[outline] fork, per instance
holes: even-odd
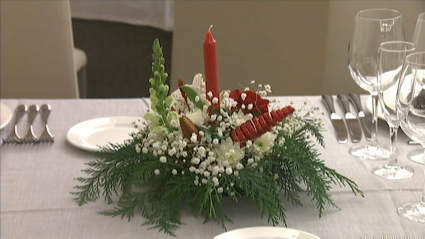
[[[40,106],[41,117],[42,119],[45,124],[45,126],[43,132],[39,138],[39,142],[54,142],[54,137],[51,133],[48,126],[48,118],[50,114],[51,110],[51,106],[48,104],[44,104]]]
[[[24,104],[17,106],[17,107],[15,111],[16,114],[15,121],[14,129],[7,138],[3,138],[3,143],[20,143],[22,140],[18,133],[18,124],[21,119],[26,112],[28,111],[28,107],[25,105]]]
[[[28,109],[28,115],[29,127],[28,132],[24,138],[22,138],[22,142],[25,143],[33,143],[38,142],[38,138],[37,137],[34,133],[33,127],[33,123],[36,117],[39,112],[39,108],[40,109],[38,105],[30,105]]]

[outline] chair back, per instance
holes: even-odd
[[[74,46],[69,2],[64,0],[58,1],[32,0],[26,1],[11,0],[13,1],[1,1],[1,66],[0,70],[1,78],[1,98],[79,98],[77,75],[74,69],[73,54]]]

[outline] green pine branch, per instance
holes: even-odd
[[[306,124],[291,136],[284,136],[286,140],[284,146],[276,146],[275,151],[286,152],[283,154],[278,154],[276,162],[281,165],[275,167],[275,172],[280,176],[277,183],[288,198],[297,204],[297,198],[293,196],[302,189],[297,184],[301,182],[305,185],[307,193],[315,201],[320,217],[327,203],[328,204],[337,208],[331,197],[330,192],[332,185],[349,186],[353,193],[363,196],[363,192],[358,187],[356,183],[342,175],[338,173],[333,169],[328,168],[320,158],[320,155],[314,147],[314,143],[304,138],[306,131],[318,136],[315,138],[322,146],[324,143],[318,127],[311,124]]]

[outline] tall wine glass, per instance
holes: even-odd
[[[419,15],[416,22],[414,34],[413,38],[413,42],[416,46],[416,48],[418,52],[425,51],[425,12],[424,12],[420,14]]]
[[[425,51],[425,12],[419,15],[416,22],[414,34],[413,39],[413,43],[415,43],[418,52]],[[418,163],[425,164],[425,156],[423,150],[419,149],[415,150],[411,150],[407,155],[408,159]],[[425,91],[422,92],[424,98],[425,96]]]
[[[425,114],[423,109],[418,104],[418,98],[419,94],[425,87],[425,52],[419,52],[408,55],[406,58],[405,64],[403,68],[397,96],[397,114],[399,115],[401,128],[410,138],[420,143],[425,151]],[[425,223],[425,183],[424,185],[424,189],[421,200],[417,202],[407,203],[398,208],[398,212],[400,216],[412,221]]]
[[[379,46],[382,42],[391,41],[404,41],[405,37],[401,13],[395,10],[385,9],[369,9],[358,12],[355,18],[355,25],[349,47],[349,70],[353,79],[360,87],[369,92],[372,98],[372,121],[371,138],[370,142],[364,145],[356,145],[351,147],[349,151],[351,155],[372,160],[384,160],[390,158],[390,149],[379,144],[377,138],[377,127],[378,85],[377,80],[378,64],[377,55]]]
[[[388,179],[403,179],[410,178],[414,175],[414,170],[407,166],[402,165],[398,163],[395,145],[397,141],[397,133],[400,123],[400,121],[396,111],[396,93],[404,62],[407,55],[415,52],[415,44],[403,41],[391,41],[387,42],[381,43],[378,52],[378,89],[379,101],[384,117],[390,128],[390,158],[389,162],[383,165],[373,168],[372,173],[381,177]]]

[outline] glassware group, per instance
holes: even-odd
[[[371,141],[363,145],[355,145],[348,150],[353,156],[371,160],[390,160],[385,164],[372,169],[372,173],[387,179],[404,179],[411,178],[414,173],[413,169],[398,162],[398,152],[396,148],[397,132],[400,125],[406,135],[422,145],[422,149],[409,152],[407,156],[413,161],[424,164],[425,160],[425,13],[418,15],[412,42],[406,42],[401,13],[395,10],[387,9],[369,9],[357,12],[353,33],[349,47],[349,70],[354,81],[363,89],[369,92],[371,96],[372,120]],[[421,200],[417,202],[406,203],[398,208],[398,214],[404,218],[412,221],[425,223],[425,182]],[[377,138],[378,112],[378,105],[381,109],[384,117],[390,128],[390,147],[385,146],[378,142]]]

